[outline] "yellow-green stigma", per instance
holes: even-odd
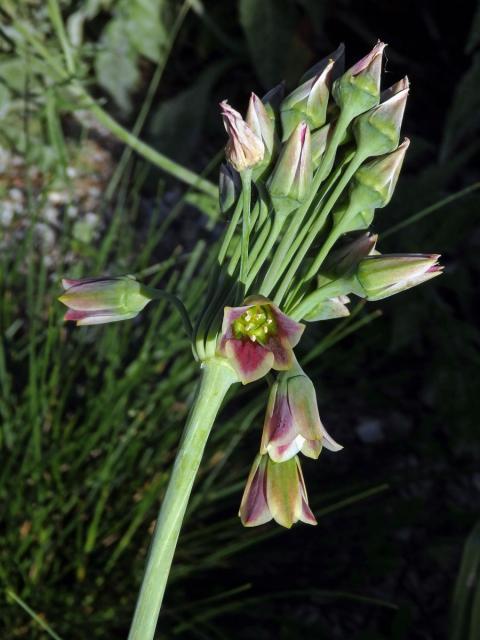
[[[236,339],[249,339],[253,342],[258,342],[263,345],[266,344],[269,338],[277,334],[277,324],[273,313],[268,305],[254,305],[248,309],[237,319],[232,324],[233,333]]]

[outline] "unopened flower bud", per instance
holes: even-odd
[[[409,90],[409,82],[406,77],[382,93],[380,104],[367,112],[362,114],[356,118],[353,124],[353,131],[358,147],[367,156],[377,156],[392,152],[397,148],[399,141],[401,126]]]
[[[330,253],[322,268],[322,274],[328,274],[331,278],[349,275],[352,271],[356,269],[359,262],[374,251],[378,238],[377,234],[363,233],[350,240],[334,251]]]
[[[268,188],[275,210],[282,215],[286,215],[299,206],[307,197],[311,184],[313,174],[311,152],[311,138],[308,126],[302,122],[296,127],[282,151],[268,184]]]
[[[307,322],[313,322],[322,321],[344,317],[346,317],[351,314],[347,306],[350,301],[349,297],[345,295],[342,295],[328,298],[320,302],[302,318]]]
[[[325,124],[330,90],[332,71],[337,59],[342,56],[344,49],[341,45],[331,56],[326,58],[312,68],[310,77],[284,99],[281,105],[281,117],[283,134],[282,141],[287,140],[297,125],[301,122],[306,122],[311,130],[317,129]]]
[[[389,203],[393,195],[404,159],[407,150],[410,143],[409,139],[406,138],[402,144],[394,151],[387,155],[366,163],[361,166],[356,172],[353,179],[350,195],[350,202],[360,211],[384,207]]]
[[[255,166],[255,171],[262,171],[268,166],[279,145],[279,141],[275,131],[275,120],[270,117],[263,103],[257,95],[252,93],[250,99],[246,118],[246,122],[249,127],[258,138],[262,140],[264,147],[264,155],[262,160]]]
[[[321,162],[322,157],[324,153],[332,130],[331,123],[327,123],[321,128],[314,132],[311,137],[312,163],[314,168],[318,168]]]
[[[308,505],[308,498],[299,460],[295,457],[285,462],[275,463],[266,455],[258,455],[253,465],[249,475],[240,506],[239,514],[242,524],[247,527],[257,526],[268,522],[273,519],[282,526],[289,528],[298,521],[313,525],[317,524],[315,518]]]
[[[282,82],[277,85],[268,91],[262,98],[262,102],[268,115],[271,120],[275,123],[277,122],[277,116],[279,116],[280,106],[284,97],[285,93],[285,84],[286,83]]]
[[[391,254],[389,255],[375,255],[366,257],[359,263],[356,276],[361,288],[354,293],[371,301],[383,299],[427,281],[441,274],[444,269],[438,264],[439,254]]]
[[[377,105],[380,99],[380,83],[383,51],[386,45],[382,42],[378,42],[369,54],[359,61],[338,79],[334,82],[332,92],[335,101],[342,111],[347,112],[350,120]]]
[[[331,72],[331,81],[334,81],[343,74],[345,66],[345,45],[341,43],[336,50],[325,57],[306,71],[300,79],[300,84],[302,84],[308,80],[321,74],[329,61],[333,60],[335,64]]]
[[[241,189],[241,183],[238,172],[229,165],[222,163],[219,174],[219,201],[220,211],[224,214],[228,213],[235,204],[239,196]]]
[[[112,278],[96,278],[75,280],[63,278],[62,283],[66,292],[58,299],[69,308],[63,319],[76,321],[77,326],[100,324],[130,319],[136,316],[148,303],[152,299],[146,292],[143,286],[131,276],[124,276]]]
[[[223,101],[220,105],[222,110],[222,116],[224,125],[229,137],[225,150],[227,160],[236,170],[240,172],[253,167],[263,160],[265,150],[263,142],[250,128],[239,113],[228,105],[227,101]]]

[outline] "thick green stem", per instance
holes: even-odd
[[[145,573],[129,635],[127,640],[153,640],[164,593],[181,526],[192,488],[212,426],[226,394],[231,385],[236,381],[236,375],[225,360],[212,359],[204,363],[201,379],[196,398],[187,422],[164,499],[160,511],[151,545]]]

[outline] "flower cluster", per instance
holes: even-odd
[[[323,448],[338,452],[342,447],[329,436],[320,420],[314,385],[301,368],[294,353],[307,323],[348,316],[352,295],[371,302],[382,299],[438,276],[441,272],[437,254],[380,254],[377,236],[368,232],[376,212],[391,201],[410,141],[399,139],[409,90],[407,77],[381,91],[381,76],[385,44],[378,42],[366,56],[344,72],[344,45],[308,71],[288,96],[282,83],[261,99],[252,93],[245,119],[224,100],[220,106],[228,140],[225,149],[227,163],[220,170],[219,209],[228,221],[212,272],[207,294],[192,323],[180,300],[164,292],[182,314],[195,357],[205,368],[219,362],[238,383],[249,384],[269,375],[271,384],[260,446],[241,502],[240,517],[245,526],[259,525],[271,519],[288,528],[298,520],[314,525],[298,455],[316,459]],[[162,292],[145,287],[129,277],[65,282],[66,291],[61,299],[70,309],[65,318],[81,324],[94,324],[132,318],[151,300],[160,297]]]

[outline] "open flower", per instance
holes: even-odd
[[[224,319],[217,349],[219,354],[227,358],[237,373],[241,382],[245,384],[257,380],[267,374],[272,368],[276,370],[288,370],[294,361],[293,348],[297,345],[304,330],[304,325],[296,322],[280,311],[278,307],[266,298],[262,296],[251,296],[245,300],[246,305],[238,307],[226,307],[224,311]]]
[[[151,299],[146,292],[143,286],[131,276],[123,276],[108,278],[88,278],[76,280],[63,278],[62,284],[66,292],[58,299],[69,308],[64,317],[65,320],[76,321],[77,326],[100,324],[130,319],[136,316],[148,303]]]
[[[271,388],[264,425],[260,453],[268,453],[271,459],[277,462],[283,462],[293,457],[300,452],[309,457],[316,459],[320,454],[322,446],[332,451],[338,451],[343,449],[326,431],[320,419],[314,385],[296,362],[290,371],[279,374],[277,381]]]
[[[279,463],[274,462],[267,456],[257,455],[249,475],[240,506],[239,515],[244,526],[249,527],[261,525],[273,519],[282,526],[289,528],[298,521],[313,525],[317,524],[316,520],[308,505],[308,498],[299,460],[295,457],[285,462]]]

